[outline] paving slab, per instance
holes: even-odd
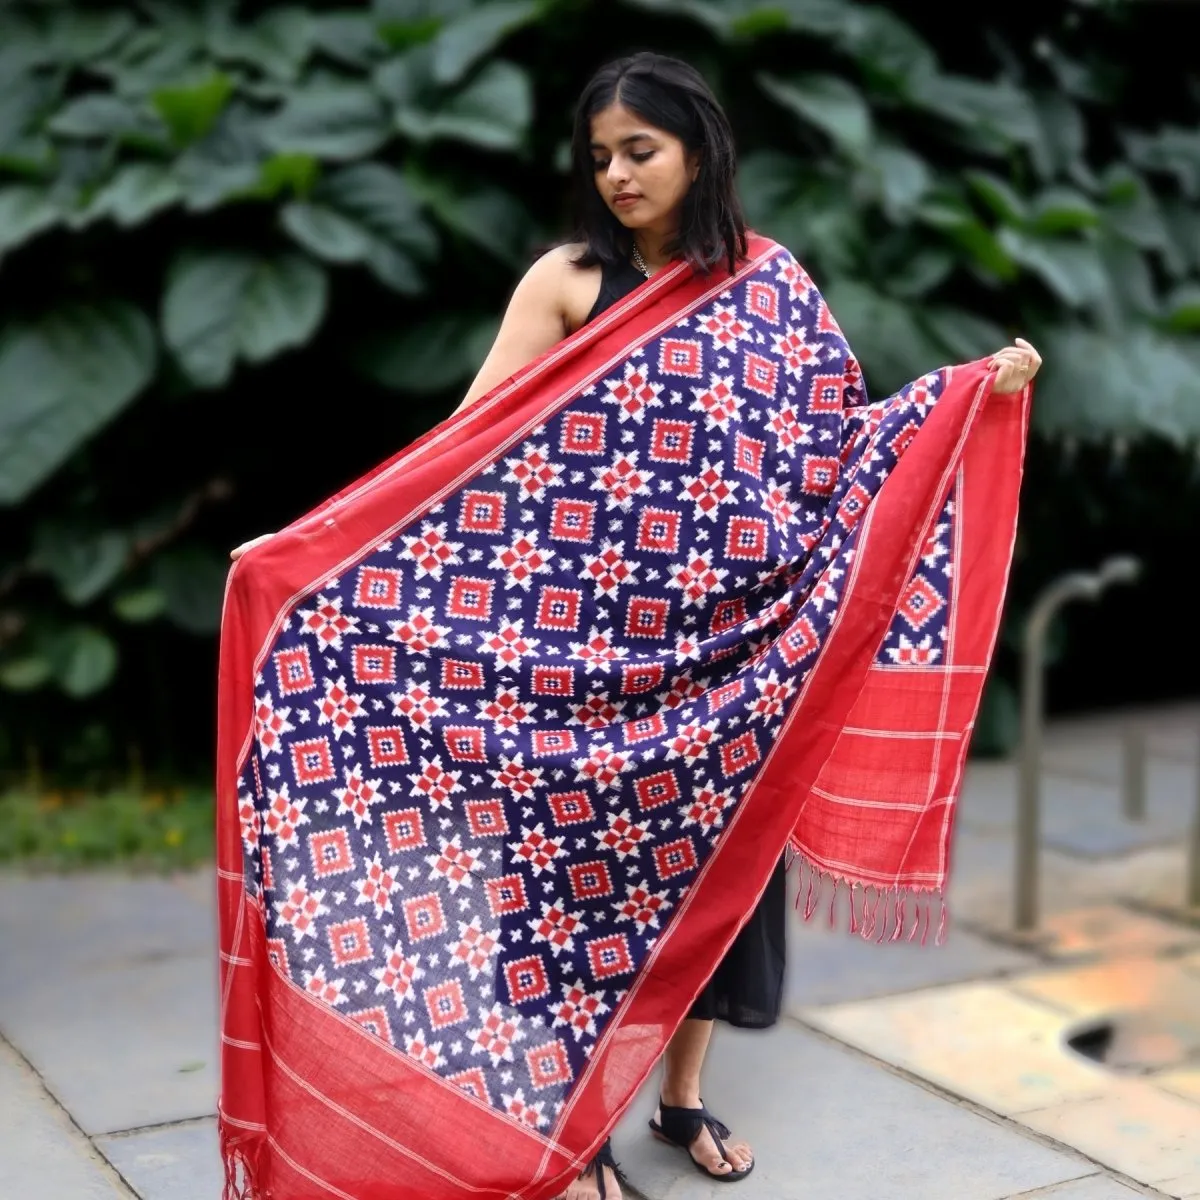
[[[1011,1116],[1027,1110],[1101,1096],[1111,1084],[1110,1073],[1064,1048],[1063,1038],[1073,1019],[1060,1012],[1016,994],[997,984],[979,983],[947,987],[871,1001],[805,1010],[802,1019],[836,1038],[973,1101],[994,1112]]]
[[[1167,1179],[1174,1181],[1179,1194],[1200,1190],[1200,1107],[1159,1090],[1143,1079],[1118,1079],[1104,1096],[1064,1103],[1021,1114],[1021,1123],[1079,1150],[1103,1164],[1135,1180],[1157,1187]]]
[[[1110,1068],[1140,1070],[1181,1065],[1193,1057],[1200,1059],[1200,978],[1184,970],[1176,958],[1119,957],[1081,967],[1070,967],[1025,976],[1010,982],[1013,991],[1068,1012],[1084,1023],[1108,1022],[1113,1028],[1104,1061]]]
[[[1161,1181],[1155,1189],[1179,1200],[1200,1200],[1200,1177],[1194,1174],[1176,1179]]]
[[[96,875],[55,878],[0,876],[0,940],[10,961],[22,963],[22,970],[0,974],[0,1030],[32,1063],[51,1092],[89,1135],[214,1114],[217,1078],[215,930],[212,909],[200,906],[167,880]]]
[[[1194,1103],[1200,1107],[1200,1065],[1196,1065],[1158,1073],[1148,1078],[1154,1085]]]
[[[1038,1191],[1029,1197],[1028,1200],[1131,1200],[1135,1197],[1144,1196],[1143,1192],[1127,1186],[1105,1174],[1098,1173],[1065,1184]],[[1027,1200],[1022,1195],[1011,1200]]]
[[[717,1029],[705,1074],[705,1099],[716,1114],[755,1147],[756,1165],[751,1177],[737,1184],[737,1200],[796,1200],[835,1196],[843,1200],[997,1200],[1074,1179],[1095,1168],[1077,1157],[1048,1147],[883,1070],[787,1021],[767,1032]],[[732,1200],[728,1186],[709,1181],[690,1165],[682,1152],[652,1140],[645,1126],[656,1104],[659,1079],[653,1075],[614,1136],[614,1150],[636,1189],[655,1200]]]
[[[183,1125],[176,1125],[125,1135],[97,1139],[96,1146],[136,1191],[140,1200],[214,1200],[221,1195],[224,1180],[220,1157],[216,1124],[215,1120]]]
[[[989,942],[965,930],[952,927],[944,945],[903,941],[878,943],[850,934],[843,928],[831,929],[820,915],[806,923],[789,914],[785,1010],[792,1014],[807,1006],[857,1000],[966,980],[992,978],[1034,968],[1039,961],[1031,955]]]
[[[37,1077],[10,1047],[0,1042],[0,1196],[14,1200],[132,1200],[133,1194],[125,1188],[41,1085]]]
[[[1058,959],[1070,959],[1124,957],[1191,951],[1200,944],[1200,930],[1113,904],[1080,907],[1047,916],[1038,926],[1044,952]]]
[[[1093,779],[1045,772],[1042,781],[1041,831],[1043,844],[1067,854],[1088,858],[1127,854],[1144,848],[1171,843],[1189,830],[1196,805],[1196,772],[1192,765],[1153,759],[1148,772],[1146,818],[1141,821],[1129,821],[1122,811],[1118,774],[1110,777],[1098,769]],[[979,832],[1012,831],[1016,818],[1017,774],[1015,763],[1005,761],[970,764],[965,774],[958,819],[963,828]]]

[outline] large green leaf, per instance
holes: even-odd
[[[1059,301],[1072,308],[1108,304],[1109,281],[1094,247],[1087,243],[1024,233],[1005,227],[998,236],[1001,243],[1013,259],[1037,275]]]
[[[668,16],[686,17],[705,26],[722,41],[731,41],[772,35],[789,29],[827,36],[839,32],[855,14],[843,0],[627,0],[635,7]]]
[[[523,262],[533,233],[533,226],[526,206],[513,194],[499,187],[442,177],[422,172],[414,166],[410,168],[407,178],[414,192],[437,220],[460,237],[516,268]]]
[[[1038,403],[1034,407],[1034,425],[1050,435],[1069,434],[1085,438],[1114,437],[1135,438],[1147,432],[1154,432],[1179,446],[1200,437],[1200,407],[1195,400],[1200,391],[1200,359],[1194,340],[1167,336],[1144,327],[1132,327],[1119,339],[1079,325],[1044,330],[1038,334],[1044,365],[1038,379]]]
[[[835,44],[857,59],[860,67],[877,87],[886,86],[908,92],[917,81],[935,73],[938,68],[936,54],[930,45],[896,12],[883,6],[857,7],[842,3],[840,17],[832,31]]]
[[[878,399],[945,362],[945,352],[920,323],[917,307],[884,296],[859,281],[842,278],[830,282],[824,289],[825,298],[865,371],[870,390]]]
[[[200,140],[212,130],[234,91],[233,81],[224,73],[214,72],[199,82],[158,88],[152,96],[153,107],[168,127],[177,146],[188,146]]]
[[[9,691],[20,692],[33,691],[50,681],[53,675],[53,666],[49,659],[41,654],[32,653],[6,658],[0,661],[0,686]]]
[[[349,215],[374,234],[422,258],[432,257],[437,251],[437,237],[423,217],[420,201],[403,175],[383,163],[374,162],[349,165],[333,172],[323,180],[314,193],[315,199]]]
[[[263,142],[261,121],[254,107],[239,98],[230,102],[208,134],[183,152],[174,163],[173,174],[183,188],[185,208],[193,212],[209,211],[233,198],[262,198],[269,193],[269,173],[273,160],[278,166],[278,156],[269,156]]]
[[[1195,269],[1200,269],[1200,213],[1195,205],[1168,198],[1161,206],[1161,215],[1170,240],[1170,252],[1163,257],[1168,268],[1176,277],[1185,276]]]
[[[39,486],[80,446],[134,399],[153,377],[156,361],[154,330],[142,312],[122,302],[102,302],[83,307],[63,307],[37,322],[11,323],[0,334],[0,504],[17,504]]]
[[[1049,187],[1034,198],[1031,216],[1033,227],[1037,232],[1050,234],[1073,231],[1095,227],[1100,221],[1099,212],[1089,199],[1077,191],[1064,187]]]
[[[309,21],[312,32],[313,49],[353,68],[365,67],[384,51],[384,43],[379,34],[376,19],[368,12],[335,11],[328,13],[309,13]]]
[[[1015,191],[1009,181],[990,172],[978,170],[964,171],[964,178],[974,192],[1004,224],[1022,224],[1028,219],[1028,205],[1025,199]]]
[[[1011,281],[1017,277],[1018,271],[1016,264],[1000,239],[971,212],[970,208],[957,197],[942,194],[923,201],[918,210],[918,216],[922,223],[941,231],[960,249],[972,270],[989,280]]]
[[[1034,103],[1043,134],[1036,157],[1043,178],[1064,177],[1080,180],[1083,173],[1087,135],[1086,124],[1078,106],[1066,95],[1058,91],[1043,91],[1035,94]]]
[[[113,597],[111,606],[114,613],[122,620],[132,624],[139,624],[153,620],[162,614],[166,608],[166,597],[161,590],[152,585],[121,591]]]
[[[0,254],[32,238],[58,222],[63,214],[46,187],[30,184],[16,184],[0,188]]]
[[[0,12],[0,84],[7,88],[14,79],[48,63],[54,62],[57,56],[40,24],[34,21],[27,15],[17,15],[10,6]]]
[[[732,3],[727,0],[628,0],[633,6],[666,15],[687,17],[706,26],[719,37],[726,38],[732,36],[735,22],[748,16],[748,6],[739,0]]]
[[[281,222],[297,241],[317,256],[333,262],[359,262],[367,266],[384,284],[403,294],[417,294],[424,284],[412,255],[428,260],[437,250],[437,236],[421,214],[419,203],[402,175],[380,163],[361,163],[342,168],[320,184],[309,201],[291,203],[281,212]]]
[[[395,126],[401,133],[422,143],[441,139],[456,140],[492,150],[516,149],[523,142],[533,116],[533,94],[528,72],[514,64],[502,61],[492,61],[469,84],[446,99],[435,108],[402,107],[395,114]]]
[[[225,20],[215,23],[209,30],[208,47],[218,60],[245,63],[274,78],[289,81],[296,78],[308,57],[313,44],[313,29],[309,13],[302,8],[271,8],[252,23]]]
[[[109,217],[122,227],[136,226],[162,210],[178,202],[183,196],[182,186],[167,165],[148,162],[134,162],[120,167],[109,182],[94,195],[89,205],[89,212],[96,217]]]
[[[483,360],[497,324],[496,318],[447,312],[385,336],[366,340],[356,353],[356,365],[367,376],[386,387],[419,394],[436,393],[470,378]]]
[[[1195,129],[1169,124],[1152,135],[1140,134],[1127,134],[1124,138],[1130,160],[1145,170],[1173,176],[1184,195],[1193,200],[1200,198],[1200,134]]]
[[[922,321],[935,340],[955,362],[972,361],[997,351],[1009,342],[1003,329],[989,320],[958,308],[942,307],[930,307],[922,315]]]
[[[916,78],[911,89],[911,99],[916,106],[936,115],[971,135],[970,142],[979,151],[993,154],[1006,152],[1014,146],[1037,146],[1044,135],[1033,102],[1027,93],[1008,82],[988,82],[963,76],[935,74]]]
[[[737,178],[738,186],[748,220],[754,227],[763,226],[802,190],[805,180],[802,166],[795,156],[770,148],[753,151],[740,160]]]
[[[1153,272],[1145,254],[1126,240],[1115,236],[1100,236],[1095,240],[1096,251],[1108,275],[1110,303],[1099,310],[1100,324],[1115,336],[1120,337],[1130,321],[1157,320],[1161,307]]]
[[[145,127],[145,119],[132,102],[110,94],[96,92],[80,96],[71,101],[52,117],[46,126],[52,133],[64,137],[93,138],[112,138],[135,132]]]
[[[201,546],[175,546],[159,554],[151,565],[151,575],[154,586],[165,599],[165,613],[172,622],[189,632],[200,635],[213,633],[219,628],[224,587],[228,572],[228,561]]]
[[[183,255],[172,267],[163,299],[161,319],[165,339],[190,379],[199,386],[216,387],[228,382],[238,357],[257,362],[308,341],[320,323],[327,306],[327,277],[319,267],[295,254],[269,259],[228,252],[201,256]]]
[[[872,140],[872,120],[870,110],[860,92],[847,81],[837,76],[822,74],[811,74],[792,77],[786,80],[762,73],[757,78],[764,91],[780,104],[827,134],[836,145],[854,154],[864,153]]]
[[[937,289],[953,273],[956,263],[953,253],[943,247],[927,246],[906,256],[902,262],[889,264],[887,275],[889,294],[905,299],[921,299]]]
[[[300,255],[285,254],[273,259],[259,260],[250,275],[239,306],[238,342],[242,353],[250,362],[261,362],[285,350],[302,345],[312,337],[325,314],[328,302],[328,279],[323,270]]]
[[[74,63],[85,63],[102,55],[131,33],[134,27],[134,20],[131,14],[122,11],[90,12],[76,4],[62,8],[51,16],[47,32],[48,45],[58,59]]]
[[[1167,298],[1164,306],[1167,318],[1167,326],[1171,331],[1181,333],[1200,333],[1200,284],[1188,283],[1175,289]]]
[[[439,32],[433,43],[432,70],[434,79],[441,84],[456,84],[478,61],[491,52],[511,33],[533,20],[543,6],[534,0],[492,0],[492,2],[472,10],[448,22]]]
[[[165,340],[192,381],[202,386],[219,387],[229,380],[237,356],[241,298],[248,286],[255,264],[251,256],[233,253],[212,253],[201,256],[186,256],[177,260],[169,273],[160,319]]]
[[[88,626],[80,625],[70,627],[58,633],[49,644],[49,654],[55,678],[63,692],[74,699],[82,699],[104,689],[112,680],[116,672],[119,656],[117,647],[110,637],[102,631]]]
[[[1143,177],[1123,164],[1114,164],[1103,176],[1107,202],[1104,209],[1105,224],[1112,230],[1143,249],[1169,250],[1171,243],[1170,235],[1155,195]]]
[[[885,144],[877,147],[864,159],[865,167],[875,174],[884,210],[891,220],[897,224],[905,222],[933,184],[932,171],[924,159],[896,144]]]
[[[263,135],[269,146],[279,151],[298,152],[333,160],[350,160],[373,154],[387,141],[391,131],[384,103],[372,88],[365,84],[322,81],[307,86],[292,95],[282,109],[264,126]]]
[[[32,565],[52,575],[66,599],[73,605],[86,604],[100,594],[119,576],[129,554],[131,540],[123,531],[88,528],[77,523],[45,521],[34,527]]]
[[[108,78],[115,94],[139,99],[150,97],[157,89],[198,82],[210,71],[211,64],[203,55],[203,29],[196,17],[176,6],[157,13],[158,24],[153,27],[142,27],[108,54],[90,65],[91,70]]]
[[[371,235],[355,220],[328,206],[306,201],[295,201],[286,205],[280,212],[280,222],[297,242],[314,255],[327,261],[341,263],[362,262],[368,258],[374,245]]]
[[[58,105],[64,86],[63,77],[58,73],[36,74],[30,71],[17,73],[7,78],[0,72],[0,153],[7,155],[28,154],[28,148],[42,136],[40,131],[45,115]]]

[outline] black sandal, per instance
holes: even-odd
[[[754,1161],[742,1169],[733,1169],[726,1173],[713,1172],[691,1154],[691,1145],[704,1127],[708,1129],[724,1162],[729,1163],[728,1154],[721,1139],[731,1137],[731,1131],[703,1107],[696,1109],[668,1106],[662,1103],[660,1098],[661,1125],[653,1120],[648,1121],[650,1128],[657,1139],[685,1150],[696,1168],[711,1179],[727,1182],[735,1182],[746,1178],[753,1171]]]
[[[603,1167],[608,1167],[612,1170],[619,1185],[627,1187],[627,1181],[613,1154],[611,1139],[607,1139],[580,1174],[578,1178],[588,1178],[592,1173],[596,1174],[600,1200],[607,1200],[607,1184]]]

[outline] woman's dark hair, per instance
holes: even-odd
[[[644,52],[608,63],[597,72],[583,90],[576,111],[572,142],[572,168],[576,192],[577,240],[586,247],[574,261],[578,266],[610,265],[627,258],[632,250],[632,235],[611,212],[596,187],[591,142],[591,118],[614,103],[619,103],[649,123],[681,139],[686,150],[699,155],[699,172],[684,199],[677,240],[666,249],[674,256],[681,256],[703,274],[725,259],[731,272],[747,251],[745,218],[735,189],[736,151],[728,119],[700,73],[683,61],[654,53]]]

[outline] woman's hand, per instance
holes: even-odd
[[[993,392],[1002,394],[1019,392],[1033,379],[1041,365],[1042,359],[1034,347],[1022,338],[1016,338],[1013,345],[1005,347],[991,357],[989,365],[997,368],[997,374]]]
[[[269,533],[249,540],[241,544],[230,552],[230,558],[235,561],[251,548],[267,540],[275,534]]]

